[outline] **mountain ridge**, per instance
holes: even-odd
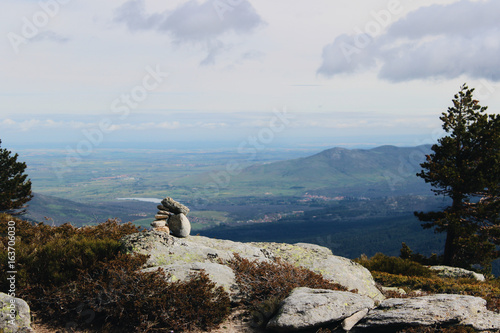
[[[220,190],[222,196],[234,196],[238,193],[246,193],[250,195],[269,193],[276,195],[293,195],[300,196],[307,192],[311,193],[335,195],[342,195],[347,191],[349,195],[367,195],[367,187],[371,187],[372,195],[383,196],[395,191],[399,194],[404,193],[410,188],[417,194],[429,194],[429,188],[416,174],[420,169],[420,163],[424,162],[426,154],[431,153],[430,144],[413,147],[382,146],[369,149],[350,149],[334,147],[306,157],[263,164],[256,164],[232,173],[221,171],[217,171],[180,178],[171,182],[175,186],[198,187],[202,184],[216,184]],[[380,190],[380,194],[375,193]]]

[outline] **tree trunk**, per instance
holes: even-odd
[[[454,226],[450,225],[448,228],[444,251],[444,255],[443,264],[448,266],[452,266],[453,264],[453,260],[455,253],[455,245],[456,233],[454,229]]]
[[[459,217],[463,200],[463,196],[462,193],[457,191],[452,195],[453,203],[452,201],[451,211],[448,217],[448,222],[446,242],[445,241],[444,257],[443,261],[444,265],[450,266],[454,266],[454,258],[456,254],[457,248],[455,243],[456,239],[460,236],[458,230],[460,224]]]

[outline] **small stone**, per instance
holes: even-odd
[[[174,214],[170,212],[165,210],[160,210],[156,213],[160,215],[167,215],[169,216]]]
[[[189,236],[191,230],[191,226],[189,221],[186,216],[182,213],[181,214],[173,215],[168,219],[168,226],[174,236],[184,238]]]
[[[156,220],[167,220],[170,216],[171,215],[160,214],[156,214],[155,217]]]
[[[165,232],[169,234],[170,233],[170,229],[166,226],[162,226],[164,227],[156,227],[152,230],[156,231]]]
[[[163,209],[169,211],[175,214],[179,214],[181,213],[185,215],[189,214],[189,208],[183,205],[169,197],[164,198],[161,203],[166,209]]]
[[[160,204],[160,205],[157,206],[157,209],[161,211],[167,211],[167,208],[164,206]]]
[[[342,327],[345,331],[349,331],[362,319],[368,314],[369,310],[368,307],[357,312],[349,317],[344,319],[342,323]]]
[[[151,225],[153,228],[164,227],[166,226],[167,222],[166,220],[155,220],[155,221],[151,223]]]

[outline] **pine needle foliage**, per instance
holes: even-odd
[[[414,212],[423,223],[423,228],[435,228],[435,232],[445,232],[447,236],[443,256],[444,265],[463,267],[469,269],[475,265],[481,265],[485,273],[491,271],[491,262],[500,256],[500,183],[500,115],[484,113],[488,107],[483,107],[473,97],[474,89],[469,89],[465,83],[454,97],[453,104],[440,118],[443,123],[442,127],[447,134],[432,146],[433,153],[427,156],[427,160],[421,164],[422,171],[416,174],[432,185],[436,195],[443,195],[452,199],[452,204],[441,211],[431,212]]]
[[[31,190],[31,182],[28,178],[28,175],[24,173],[27,166],[26,163],[18,161],[18,154],[13,154],[9,150],[0,148],[0,212],[5,212],[18,215],[25,213],[26,203],[31,200],[33,196]]]

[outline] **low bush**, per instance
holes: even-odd
[[[120,224],[116,219],[94,226],[76,228],[68,224],[54,227],[41,223],[34,224],[5,215],[0,215],[0,261],[7,262],[8,230],[8,221],[15,221],[15,246],[17,278],[17,296],[25,299],[38,318],[57,327],[73,328],[77,326],[99,332],[150,332],[191,331],[195,329],[210,329],[216,327],[228,316],[230,309],[229,295],[221,288],[216,286],[203,272],[184,282],[167,283],[165,274],[160,270],[153,272],[140,272],[147,260],[147,256],[121,253],[119,239],[126,235],[141,231],[130,223]],[[0,289],[5,290],[7,281],[5,277],[6,271],[2,269],[0,273]]]
[[[120,244],[118,240],[122,237],[131,233],[138,232],[140,230],[130,223],[121,224],[116,220],[109,220],[95,227],[77,228],[67,224],[55,227],[49,226],[42,223],[34,224],[16,218],[15,223],[15,232],[16,240],[15,244],[17,277],[16,282],[18,287],[21,291],[32,287],[37,284],[49,287],[57,287],[74,280],[79,276],[78,271],[92,269],[94,264],[114,258],[119,251]],[[3,215],[0,221],[0,235],[7,235],[8,221],[11,220],[8,215]],[[8,237],[3,236],[0,241],[2,249],[7,249],[8,243]],[[6,251],[0,251],[0,260],[6,260]],[[1,275],[0,288],[6,280]]]
[[[377,253],[372,258],[368,258],[364,255],[357,259],[354,260],[371,271],[384,272],[392,274],[399,274],[408,276],[432,277],[432,271],[426,267],[421,264],[408,259],[403,259],[401,258],[388,256],[381,253]]]
[[[162,270],[151,272],[139,272],[147,260],[147,256],[121,254],[113,260],[106,263],[100,263],[91,271],[82,272],[80,279],[68,284],[48,295],[41,296],[36,302],[38,307],[42,306],[52,310],[47,313],[48,317],[57,315],[60,319],[77,321],[78,326],[90,326],[101,332],[125,331],[130,332],[166,331],[190,331],[196,328],[207,330],[218,326],[228,315],[230,311],[229,295],[221,287],[217,287],[203,272],[184,282],[180,281],[168,283]]]
[[[304,287],[347,291],[346,288],[338,284],[325,280],[322,275],[313,272],[305,268],[295,266],[277,259],[271,262],[261,261],[251,261],[240,257],[239,255],[235,254],[233,259],[227,263],[235,271],[237,283],[243,296],[242,301],[252,315],[252,326],[264,326],[267,322],[275,313],[281,301],[285,299],[294,288]]]
[[[385,286],[399,287],[403,287],[415,290],[420,290],[432,293],[465,294],[484,298],[487,302],[488,309],[500,313],[500,289],[496,284],[480,282],[472,279],[457,279],[433,277],[429,278],[425,277],[396,275],[384,272],[371,271],[375,281]]]

